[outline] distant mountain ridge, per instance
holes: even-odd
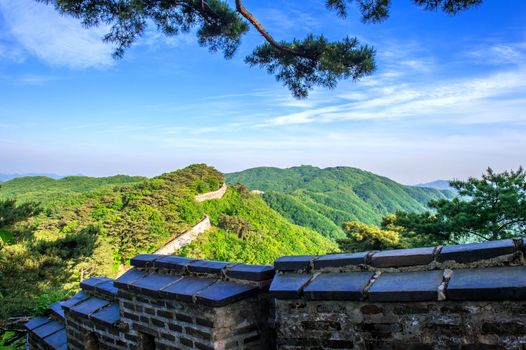
[[[66,176],[56,174],[54,173],[0,173],[0,182],[4,182],[15,178],[24,177],[42,176],[54,179],[59,179],[64,177]]]
[[[343,222],[354,220],[372,224],[379,224],[383,216],[398,210],[414,212],[421,212],[427,209],[427,203],[431,200],[452,198],[455,194],[450,191],[416,186],[405,186],[387,178],[360,169],[349,167],[335,167],[322,169],[314,166],[300,166],[285,169],[266,167],[255,168],[225,175],[228,183],[243,183],[251,190],[259,190],[265,192],[262,196],[269,206],[296,224],[309,227],[327,236],[334,238],[342,237],[344,233],[340,226]]]
[[[432,188],[436,189],[441,190],[446,190],[454,192],[457,192],[454,188],[450,186],[450,180],[435,180],[435,181],[419,184],[415,186],[422,187]]]

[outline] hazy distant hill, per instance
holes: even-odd
[[[454,188],[449,185],[450,180],[436,180],[431,182],[419,184],[416,186],[420,187],[424,187],[437,189],[442,190],[448,190],[453,192],[457,192]]]
[[[387,178],[359,169],[348,167],[337,167],[321,169],[313,166],[301,166],[284,169],[265,167],[255,168],[225,175],[228,183],[235,183],[239,182],[248,186],[252,190],[260,190],[266,192],[261,196],[269,205],[296,224],[312,228],[330,237],[340,237],[344,234],[340,227],[343,222],[351,220],[357,220],[362,222],[378,224],[383,216],[398,210],[420,212],[426,209],[427,202],[434,199],[452,198],[453,192],[423,187],[405,186]]]
[[[0,182],[8,181],[9,180],[20,177],[37,176],[43,176],[55,179],[59,179],[65,176],[63,176],[51,173],[28,173],[20,174],[14,173],[12,174],[0,173]]]
[[[67,195],[77,195],[97,190],[123,185],[135,184],[145,181],[145,177],[121,175],[97,178],[84,176],[69,176],[58,179],[42,176],[36,176],[18,177],[2,183],[0,189],[0,199],[4,199],[16,197],[20,201],[37,201],[41,202],[45,205],[53,201],[62,199]]]

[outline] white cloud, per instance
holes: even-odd
[[[15,1],[5,0],[0,0],[0,11],[6,26],[13,39],[28,52],[36,56],[41,60],[52,65],[67,66],[71,68],[80,68],[110,66],[113,62],[112,55],[113,48],[109,45],[102,42],[102,37],[106,31],[101,28],[86,29],[80,23],[78,19],[60,15],[53,7],[30,0],[19,0]],[[20,48],[13,48],[14,51]]]

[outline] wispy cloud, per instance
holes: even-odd
[[[0,11],[9,33],[20,46],[8,49],[20,52],[21,48],[48,64],[73,68],[102,67],[114,64],[111,56],[113,48],[109,45],[103,43],[101,39],[106,30],[99,28],[86,29],[80,24],[79,20],[58,14],[52,7],[30,0],[19,0],[15,1],[5,0],[0,0]]]

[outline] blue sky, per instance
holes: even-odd
[[[362,24],[355,12],[345,20],[325,10],[321,0],[271,2],[246,0],[246,5],[278,40],[302,37],[310,32],[326,34],[330,39],[340,39],[349,34],[377,48],[378,69],[373,75],[358,82],[343,81],[332,91],[317,89],[305,100],[295,100],[271,75],[243,63],[243,59],[262,39],[251,29],[234,58],[228,61],[198,46],[193,33],[167,38],[151,30],[118,61],[111,59],[112,47],[100,41],[106,28],[84,29],[75,19],[59,16],[51,7],[29,0],[0,0],[0,172],[46,172],[100,176],[121,173],[152,176],[199,162],[210,164],[225,172],[266,165],[284,167],[303,164],[326,166],[344,165],[358,167],[410,184],[442,178],[463,178],[480,175],[488,165],[499,171],[526,165],[526,0],[485,0],[483,5],[454,17],[421,10],[406,0],[394,1],[390,19],[381,24]]]

